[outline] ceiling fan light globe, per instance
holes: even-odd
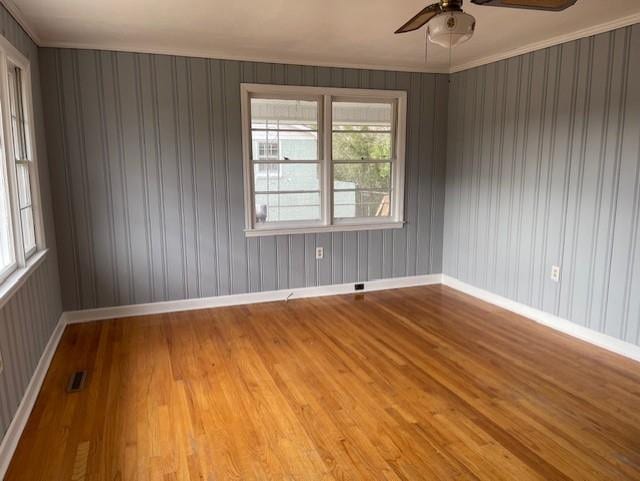
[[[475,29],[475,18],[467,13],[460,11],[453,11],[438,15],[428,22],[427,29],[428,38],[432,42],[446,48],[454,47],[463,43],[471,38]]]

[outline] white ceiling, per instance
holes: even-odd
[[[425,30],[394,36],[393,31],[427,4],[421,0],[97,0],[2,0],[41,45],[178,54],[182,55],[306,64],[379,68],[419,71],[449,71],[448,51],[430,43],[428,64],[425,64]],[[640,21],[640,0],[579,0],[575,5],[560,13],[476,6],[465,0],[464,10],[477,18],[476,33],[472,39],[452,51],[451,72]]]

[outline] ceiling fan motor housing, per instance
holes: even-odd
[[[436,16],[427,23],[427,32],[429,40],[436,44],[446,48],[454,47],[466,41],[473,35],[475,28],[475,17],[461,11],[449,11]]]
[[[443,12],[444,11],[462,11],[462,7],[463,1],[461,0],[440,0],[440,6]]]

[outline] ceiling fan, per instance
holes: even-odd
[[[447,48],[456,46],[472,37],[475,27],[475,18],[462,10],[463,0],[440,0],[439,2],[426,7],[395,31],[396,34],[414,31],[427,24],[427,36],[430,41]],[[577,0],[470,0],[473,4],[484,6],[530,9],[548,11],[561,11],[575,4]]]

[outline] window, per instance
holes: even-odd
[[[266,176],[271,175],[275,176],[279,175],[280,170],[278,164],[270,163],[267,161],[278,159],[279,147],[279,143],[276,141],[257,141],[257,160],[261,162],[256,164],[257,171],[256,172],[256,176]]]
[[[0,294],[4,294],[7,286],[3,284],[14,272],[29,267],[37,252],[44,249],[43,231],[39,208],[39,198],[37,184],[37,174],[30,121],[31,115],[30,74],[28,61],[10,44],[5,39],[0,37],[0,133]]]
[[[17,181],[19,219],[24,256],[28,259],[36,250],[35,231],[31,190],[31,170],[32,164],[29,153],[29,145],[27,141],[27,123],[24,111],[22,73],[19,67],[11,65],[8,69],[9,93],[11,124],[13,143],[13,148]]]
[[[278,159],[279,151],[279,145],[278,141],[258,141],[258,159],[263,161],[267,160]]]
[[[243,136],[245,187],[246,231],[248,236],[303,232],[388,228],[402,227],[403,223],[404,149],[406,98],[405,92],[356,89],[345,89],[242,84]]]

